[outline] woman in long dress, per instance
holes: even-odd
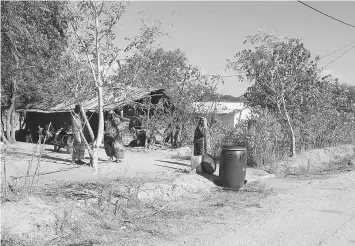
[[[73,129],[73,146],[72,159],[72,163],[81,164],[87,164],[83,161],[82,161],[85,157],[85,144],[82,138],[80,133],[82,130],[83,123],[81,118],[79,105],[77,105],[72,115]]]
[[[201,117],[197,126],[195,130],[194,137],[194,156],[202,155],[206,154],[210,147],[209,138],[209,133],[208,129],[207,122],[206,118],[202,117]]]
[[[104,145],[104,146],[106,154],[110,157],[110,159],[116,158],[116,162],[121,162],[124,157],[124,148],[122,142],[122,136],[121,132],[119,128],[121,121],[118,115],[112,111],[106,116],[105,123]]]

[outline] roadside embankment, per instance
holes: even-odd
[[[354,165],[355,151],[355,145],[349,145],[343,145],[335,147],[328,147],[320,149],[315,149],[299,153],[295,156],[286,158],[280,161],[276,162],[272,165],[266,167],[266,169],[276,174],[276,176],[281,177],[291,175],[296,175],[314,173],[322,171],[335,170],[347,166]]]

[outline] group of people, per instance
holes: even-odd
[[[166,137],[165,138],[165,142],[168,143],[170,142],[171,146],[174,147],[181,147],[181,128],[180,124],[176,124],[173,128],[172,124],[169,124],[167,129],[166,129],[164,133],[165,133]]]
[[[111,159],[116,158],[116,162],[121,162],[124,157],[124,147],[122,141],[122,130],[124,126],[123,122],[127,120],[112,111],[106,113],[104,123],[104,146],[106,154]],[[70,147],[71,151],[69,151],[72,155],[72,163],[81,164],[79,165],[87,164],[84,162],[86,145],[90,144],[86,140],[83,131],[85,124],[78,105],[77,104],[72,115],[72,142]],[[194,133],[194,156],[207,154],[210,147],[209,139],[210,140],[206,117],[201,117]],[[173,133],[167,137],[176,145],[179,141],[181,130],[178,126]]]
[[[110,157],[110,159],[116,158],[116,162],[121,162],[124,157],[124,147],[122,143],[122,121],[124,121],[123,117],[118,116],[114,111],[110,111],[105,115],[104,132],[104,146],[106,154]],[[73,144],[72,159],[72,163],[81,164],[79,165],[86,164],[83,160],[85,157],[85,150],[87,142],[86,143],[85,137],[82,130],[85,125],[83,118],[80,112],[80,107],[77,105],[72,115],[73,129]]]

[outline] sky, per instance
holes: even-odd
[[[227,59],[232,59],[235,54],[245,48],[243,42],[247,36],[256,34],[259,30],[272,31],[278,36],[287,36],[301,39],[307,49],[311,51],[313,57],[317,55],[322,57],[355,41],[355,28],[341,23],[323,15],[295,1],[228,1],[224,2],[210,1],[132,1],[115,31],[118,45],[126,37],[131,37],[139,31],[143,14],[146,20],[159,20],[162,24],[164,30],[169,32],[169,36],[157,40],[158,45],[167,50],[180,49],[185,52],[191,64],[199,66],[205,74],[233,75],[237,72],[225,71]],[[344,22],[355,25],[355,1],[342,2],[338,1],[306,1],[307,4]],[[355,85],[355,48],[346,53],[324,68],[324,72],[339,78],[340,82]],[[242,95],[250,85],[248,82],[241,82],[235,77],[224,77],[225,83],[219,85],[219,91],[223,94],[238,96]],[[355,44],[355,43],[344,49],[319,61],[319,66],[325,66]]]

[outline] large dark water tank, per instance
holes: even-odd
[[[219,182],[222,186],[231,188],[238,189],[242,188],[244,184],[246,175],[247,159],[247,152],[246,148],[236,146],[232,145],[224,145],[221,152],[220,157],[219,178]]]

